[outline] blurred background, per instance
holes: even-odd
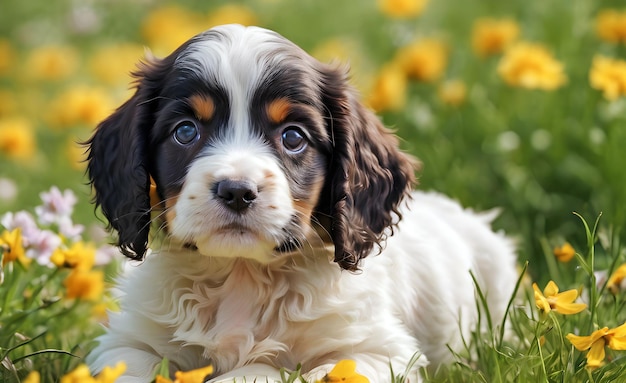
[[[561,0],[477,0],[461,2],[452,0],[266,0],[246,1],[74,0],[36,1],[2,0],[0,7],[0,213],[29,208],[39,203],[39,193],[53,185],[74,190],[79,199],[75,215],[77,223],[101,225],[90,204],[90,190],[84,175],[84,149],[76,143],[87,139],[96,125],[132,94],[130,73],[146,51],[163,57],[196,33],[222,23],[254,24],[276,30],[321,60],[347,63],[351,68],[353,83],[364,99],[402,139],[402,147],[424,162],[419,176],[421,189],[441,191],[476,209],[502,209],[495,225],[518,240],[521,260],[530,260],[530,270],[536,280],[545,281],[553,250],[569,241],[576,249],[585,249],[586,239],[581,220],[571,213],[578,212],[592,224],[601,212],[599,257],[620,252],[626,209],[626,5],[623,1]]]

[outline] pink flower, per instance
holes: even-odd
[[[25,211],[20,211],[15,213],[11,212],[4,214],[0,220],[0,223],[6,230],[11,231],[17,228],[20,228],[24,246],[27,247],[39,237],[40,230],[32,215]]]
[[[76,196],[71,190],[67,189],[62,193],[55,185],[47,192],[41,193],[40,196],[43,202],[43,205],[35,207],[35,211],[41,223],[46,224],[60,223],[61,219],[65,217],[69,217],[72,213],[77,200]]]
[[[50,260],[50,257],[55,250],[62,244],[61,238],[54,232],[47,230],[41,230],[31,243],[26,252],[26,256],[36,260],[38,264],[48,266],[53,266]]]

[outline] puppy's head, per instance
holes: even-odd
[[[258,28],[229,25],[212,29],[191,39],[166,58],[147,62],[136,73],[136,93],[100,125],[89,142],[88,173],[95,191],[95,200],[118,235],[118,244],[124,255],[140,260],[146,253],[151,222],[157,217],[169,239],[209,256],[250,258],[266,263],[309,244],[312,238],[329,237],[335,246],[335,260],[344,269],[356,270],[360,260],[384,239],[385,231],[400,218],[398,205],[413,183],[414,161],[399,150],[397,140],[372,113],[360,104],[348,83],[345,71],[318,62],[295,45],[274,32]],[[151,183],[155,184],[159,202],[150,204]]]

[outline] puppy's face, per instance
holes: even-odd
[[[158,112],[150,137],[150,171],[165,206],[166,229],[173,239],[198,249],[201,254],[216,256],[243,256],[266,262],[286,251],[305,245],[315,234],[311,222],[313,209],[317,205],[325,176],[331,143],[325,125],[319,74],[314,72],[307,56],[303,55],[296,60],[292,56],[303,53],[268,32],[238,31],[237,41],[233,35],[210,32],[192,41],[179,53],[163,83],[161,93],[150,103],[156,103]]]
[[[196,36],[166,58],[145,64],[137,74],[138,82],[136,95],[101,124],[90,142],[89,173],[96,191],[96,200],[119,235],[119,243],[124,253],[138,259],[145,253],[151,208],[148,194],[150,179],[156,184],[164,229],[171,240],[208,256],[251,258],[264,263],[308,246],[325,234],[335,243],[337,260],[344,268],[355,269],[358,262],[379,241],[385,228],[392,225],[397,205],[413,181],[411,160],[398,150],[395,138],[356,100],[341,71],[319,63],[289,41],[268,30],[231,25],[217,28]]]

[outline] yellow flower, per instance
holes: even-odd
[[[198,33],[206,29],[206,25],[203,19],[194,12],[182,7],[174,5],[166,5],[158,8],[149,13],[142,23],[141,31],[142,35],[146,40],[150,48],[154,50],[157,55],[167,55],[184,42]]]
[[[401,19],[406,19],[415,17],[421,14],[425,8],[429,0],[378,0],[378,6],[382,13],[389,17]]]
[[[141,45],[129,43],[119,43],[117,44],[111,44],[101,47],[90,56],[89,65],[90,72],[100,81],[108,85],[126,84],[131,81],[130,73],[134,71],[140,59],[144,54],[144,49]],[[115,56],[114,60],[110,59]]]
[[[69,373],[61,377],[60,383],[96,383],[95,379],[92,377],[88,367],[85,364],[81,364]]]
[[[0,89],[0,118],[13,114],[18,110],[16,99],[17,95],[10,91]]]
[[[467,88],[464,82],[460,80],[448,80],[441,84],[438,88],[438,95],[440,100],[445,104],[455,106],[459,106],[465,101],[467,93]]]
[[[30,121],[25,118],[19,117],[0,119],[0,152],[11,158],[18,160],[26,160],[32,158],[35,152],[35,135]]]
[[[15,59],[15,53],[13,48],[11,44],[8,40],[0,38],[0,76],[4,76],[8,74],[12,70]]]
[[[114,383],[118,377],[122,375],[126,371],[127,365],[123,362],[119,362],[113,367],[107,366],[100,372],[96,378],[96,383]]]
[[[60,383],[114,383],[119,376],[125,372],[126,368],[126,364],[123,362],[119,362],[116,366],[112,368],[108,366],[103,369],[101,373],[94,378],[91,374],[86,364],[82,364],[69,373],[61,377]]]
[[[20,382],[25,383],[40,383],[41,379],[40,373],[36,371],[32,371]]]
[[[404,71],[408,77],[419,81],[430,82],[434,81],[441,77],[447,65],[448,52],[446,46],[442,41],[432,38],[425,38],[416,41],[400,49],[396,57],[396,61]]]
[[[63,283],[66,289],[66,297],[69,299],[79,299],[91,301],[98,301],[102,296],[104,289],[104,274],[101,270],[93,271],[87,271],[74,268],[64,281]]]
[[[2,253],[2,266],[3,266],[10,262],[17,261],[23,265],[28,265],[33,260],[25,256],[25,250],[23,244],[20,227],[11,231],[5,230],[0,237],[0,253]]]
[[[226,4],[210,12],[208,17],[206,27],[207,29],[218,25],[227,24],[239,24],[247,26],[258,24],[258,19],[255,13],[248,7],[238,4]]]
[[[352,360],[340,360],[334,367],[321,381],[315,382],[318,383],[345,382],[346,383],[369,383],[369,380],[365,376],[361,375],[356,372],[356,362]]]
[[[372,89],[366,103],[373,109],[378,112],[389,110],[399,110],[406,104],[407,81],[406,77],[402,70],[397,65],[389,64],[383,67],[374,81]]]
[[[59,80],[67,78],[74,73],[78,66],[79,58],[77,52],[72,48],[67,46],[50,45],[37,48],[30,53],[26,60],[24,73],[29,79],[40,80]]]
[[[626,61],[598,55],[593,58],[592,66],[589,73],[589,79],[592,88],[602,91],[604,97],[608,100],[615,100],[620,97],[626,96]]]
[[[611,9],[606,9],[608,10],[601,11],[596,18],[596,31],[599,37],[608,42],[615,43],[621,42],[626,44],[626,11],[619,11]]]
[[[47,117],[49,123],[55,127],[71,127],[78,124],[89,126],[94,126],[101,121],[114,110],[113,102],[108,92],[100,88],[81,85],[72,87],[67,89],[57,96],[50,106]]]
[[[615,295],[618,293],[626,276],[626,264],[622,264],[621,266],[616,269],[610,277],[607,282],[607,287],[610,292]]]
[[[86,243],[82,241],[74,242],[68,249],[59,248],[54,251],[50,258],[51,262],[58,267],[65,267],[77,269],[83,271],[91,270],[95,262],[96,249],[93,243]]]
[[[514,41],[518,38],[520,30],[518,25],[513,19],[500,19],[482,18],[475,21],[472,32],[472,47],[475,53],[482,57],[501,53]]]
[[[553,90],[558,88],[566,82],[567,78],[564,72],[562,63],[553,58],[551,54],[543,45],[524,42],[520,42],[507,49],[500,61],[497,69],[498,73],[508,85],[530,89]]]
[[[549,281],[542,294],[536,283],[533,283],[533,287],[536,306],[542,313],[548,313],[552,310],[565,315],[574,314],[581,312],[588,306],[582,303],[573,303],[578,296],[577,290],[573,289],[559,293],[559,288],[553,281]]]
[[[560,247],[558,247],[554,248],[553,252],[557,260],[561,262],[568,262],[574,257],[575,253],[575,249],[567,242]]]
[[[587,367],[592,369],[602,366],[605,356],[605,345],[614,350],[626,350],[626,322],[619,327],[612,329],[605,327],[595,331],[590,336],[578,336],[570,333],[566,337],[572,344],[576,348],[580,351],[584,351],[589,350],[586,356],[587,360]]]
[[[213,372],[213,367],[210,365],[205,367],[185,372],[179,371],[175,372],[175,380],[173,381],[158,374],[156,378],[156,383],[203,383],[209,375],[210,376]]]

